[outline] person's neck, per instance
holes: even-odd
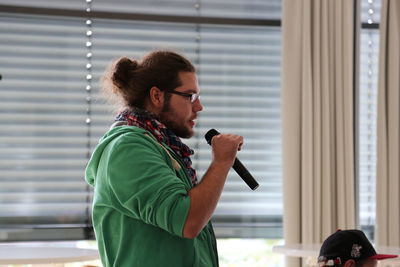
[[[152,105],[146,105],[143,109],[151,113],[156,117],[154,118],[158,118],[159,116],[160,111],[157,109],[158,108]]]

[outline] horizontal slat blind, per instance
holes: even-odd
[[[150,0],[145,0],[135,1],[135,5],[129,5],[127,0],[118,2],[124,2],[119,5],[115,5],[113,2],[105,0],[96,0],[94,3],[94,8],[99,11],[130,12],[136,13],[155,14],[167,15],[190,16],[219,17],[227,18],[270,19],[280,19],[280,9],[281,5],[280,1],[264,1],[260,0],[254,1],[234,0],[221,0],[217,1],[213,0],[191,1],[181,0],[166,1]]]
[[[83,19],[68,19],[62,18],[54,19],[43,17],[24,17],[1,14],[0,21],[0,51],[2,80],[0,85],[0,228],[9,227],[47,225],[63,224],[72,225],[84,225],[87,219],[88,197],[87,187],[82,178],[82,172],[86,163],[85,139],[86,131],[83,116],[85,112],[85,93],[82,89],[84,85],[82,70],[85,63],[84,54],[84,36],[82,32]]]
[[[362,0],[361,3],[361,19],[362,23],[366,23],[370,24],[379,22],[380,20],[381,6],[381,0]]]
[[[48,8],[67,9],[81,10],[85,10],[86,6],[86,5],[85,1],[79,0],[70,0],[66,1],[60,0],[37,0],[33,1],[29,0],[0,0],[0,4],[7,5],[22,7]]]
[[[99,92],[99,80],[107,65],[118,56],[140,57],[151,49],[167,48],[182,52],[192,60],[198,69],[204,109],[200,114],[196,137],[184,141],[197,151],[192,160],[200,179],[210,161],[210,148],[202,137],[209,128],[216,128],[220,131],[240,134],[245,137],[245,146],[238,156],[259,182],[261,187],[253,193],[234,172],[230,172],[228,181],[213,220],[219,235],[218,226],[253,227],[270,227],[271,231],[257,231],[250,236],[280,236],[282,212],[281,177],[280,86],[280,27],[272,27],[153,22],[102,19],[94,18],[92,25],[93,34],[92,85],[90,112],[90,150],[93,150],[99,139],[109,127],[115,115],[114,109]],[[52,227],[56,224],[82,226],[87,222],[92,194],[83,180],[84,168],[87,161],[87,104],[86,79],[85,18],[75,19],[45,17],[13,16],[4,14],[0,21],[0,51],[3,65],[0,98],[0,150],[0,198],[1,224],[29,224],[40,227]],[[93,2],[93,8],[97,11],[107,11],[198,16],[211,16],[247,18],[256,9],[270,5],[274,5],[269,16],[279,14],[279,1],[259,2],[251,4],[241,1],[203,1],[200,9],[181,1],[175,1],[185,12],[175,8],[172,1],[159,2],[155,9],[155,1],[136,1],[134,6],[127,1],[118,1],[111,3],[115,10],[107,9],[111,2],[98,0]],[[76,2],[50,1],[49,7],[56,8],[79,9]],[[17,1],[11,4],[42,7],[47,1]],[[223,236],[240,236],[239,231],[228,232],[224,231]],[[225,12],[227,6],[236,6],[236,10]]]
[[[360,50],[361,54],[360,59],[360,83],[359,106],[359,171],[359,191],[360,225],[365,228],[373,229],[375,222],[376,168],[376,162],[377,158],[376,151],[376,137],[377,101],[377,83],[378,61],[379,37],[379,30],[365,29],[361,31]]]
[[[358,201],[359,205],[359,222],[360,226],[372,240],[374,236],[374,230],[376,219],[376,167],[377,153],[376,155],[377,135],[376,131],[377,123],[377,97],[379,46],[379,29],[365,29],[361,29],[360,42],[360,63],[358,104],[359,108],[358,119],[358,179],[359,197]],[[362,22],[369,24],[379,24],[381,1],[377,0],[363,0],[361,3],[361,16]]]
[[[273,19],[280,20],[281,12],[281,0],[254,0],[250,1],[246,0],[206,0],[198,1],[176,0],[119,0],[115,1],[101,0],[92,0],[93,11],[127,13],[151,14],[156,15],[191,16],[197,16],[227,18],[265,19]],[[29,0],[0,0],[0,4],[29,7],[44,8],[69,9],[76,10],[85,10],[87,4],[82,0],[71,0],[67,1],[61,0],[37,0],[33,1]]]
[[[243,135],[245,139],[244,146],[238,157],[259,182],[260,186],[255,192],[251,191],[234,171],[230,172],[228,180],[215,214],[215,221],[232,222],[250,221],[268,221],[267,217],[276,219],[282,217],[281,171],[280,90],[280,31],[272,28],[250,27],[243,28],[237,27],[202,26],[200,53],[200,78],[202,90],[204,110],[201,115],[199,123],[200,138],[198,148],[198,166],[202,175],[211,160],[210,149],[203,137],[206,131],[211,128],[215,128],[222,132],[231,132]]]

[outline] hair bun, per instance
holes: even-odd
[[[137,61],[126,57],[122,58],[116,62],[113,73],[112,78],[114,85],[120,89],[124,89],[128,87],[135,75],[134,74],[137,69],[139,65]]]

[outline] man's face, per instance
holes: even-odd
[[[197,117],[197,113],[203,109],[199,99],[192,103],[191,104],[190,98],[180,95],[170,94],[170,99],[164,105],[162,110],[159,115],[160,121],[164,124],[178,136],[184,138],[188,138],[194,135],[194,131],[195,121],[194,121]],[[194,93],[199,94],[200,90],[198,83],[196,74],[192,72],[180,72],[179,77],[182,85],[174,89],[174,91],[190,94]]]

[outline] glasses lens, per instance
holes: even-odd
[[[198,94],[192,94],[191,97],[191,102],[193,103],[200,98],[200,95]]]

